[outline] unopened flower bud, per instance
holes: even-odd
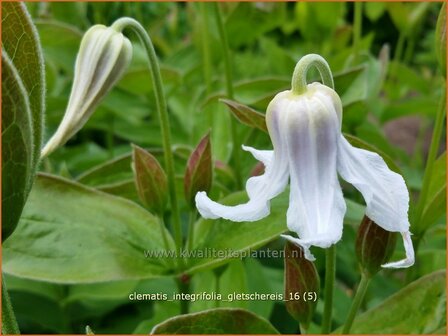
[[[130,63],[132,55],[132,46],[130,41],[121,33],[112,28],[101,25],[95,25],[86,32],[82,40],[75,64],[74,77],[71,93],[64,117],[57,130],[44,147],[41,153],[42,158],[46,156],[65,143],[78,131],[82,128],[105,95],[111,90],[113,86],[121,77]]]
[[[438,18],[436,28],[435,38],[436,44],[436,53],[443,76],[447,75],[446,74],[446,3],[444,2],[441,8]]]
[[[286,308],[290,315],[300,323],[303,328],[308,329],[310,323],[317,304],[317,297],[320,286],[319,276],[313,262],[310,261],[305,258],[302,248],[286,240],[285,249],[285,257],[284,261],[285,267],[285,292]]]
[[[363,273],[370,277],[377,273],[381,268],[391,257],[395,247],[398,233],[385,230],[379,226],[368,217],[364,216],[357,233],[356,244],[356,254]]]
[[[210,134],[208,132],[201,140],[196,148],[192,153],[187,163],[187,165],[184,180],[184,188],[186,200],[189,206],[194,207],[195,197],[196,193],[200,191],[208,192],[210,190],[212,182],[212,162],[210,138]]]
[[[141,202],[150,210],[162,216],[168,200],[168,187],[166,174],[154,156],[140,147],[134,145],[132,157],[133,159],[132,165],[134,172],[134,177],[137,191]]]

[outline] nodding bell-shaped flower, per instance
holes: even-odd
[[[222,218],[234,221],[255,221],[267,216],[270,212],[270,200],[280,194],[290,181],[290,199],[287,214],[287,228],[299,236],[281,235],[286,239],[303,248],[307,260],[315,260],[309,249],[313,245],[326,249],[341,239],[346,206],[337,174],[360,191],[366,201],[366,215],[385,230],[401,233],[406,251],[406,259],[386,264],[382,267],[398,268],[409,267],[414,263],[414,252],[410,236],[408,216],[409,196],[404,180],[400,175],[390,170],[384,161],[378,154],[354,147],[341,134],[342,110],[341,100],[335,91],[328,86],[318,83],[306,84],[306,74],[310,65],[316,65],[325,83],[333,85],[330,69],[326,61],[318,55],[307,55],[299,61],[294,72],[291,90],[281,92],[275,96],[267,108],[266,119],[268,130],[273,146],[273,150],[260,150],[243,146],[243,149],[249,152],[266,166],[264,175],[249,178],[246,184],[249,201],[244,204],[233,206],[225,206],[210,200],[204,191],[196,194],[196,204],[201,216],[212,219]]]
[[[74,79],[70,96],[66,111],[62,121],[55,133],[46,144],[42,150],[41,157],[47,156],[57,148],[63,145],[77,132],[82,128],[104,96],[111,90],[113,86],[121,77],[131,61],[132,55],[132,46],[130,41],[120,32],[113,28],[102,25],[95,25],[88,30],[83,37],[75,64]]]

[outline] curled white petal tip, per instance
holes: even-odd
[[[414,265],[415,261],[415,255],[411,238],[411,233],[408,231],[401,233],[406,254],[406,258],[402,260],[394,262],[392,262],[382,265],[383,268],[406,268],[411,266]]]
[[[289,235],[283,235],[282,233],[281,237],[302,248],[304,255],[305,259],[309,260],[310,261],[315,261],[315,259],[314,255],[310,252],[309,245],[305,243],[300,239],[293,237]]]
[[[196,193],[195,200],[196,206],[199,212],[203,218],[208,219],[215,219],[220,217],[216,215],[210,210],[210,202],[214,202],[208,198],[207,193],[203,191]]]

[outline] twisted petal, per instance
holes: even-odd
[[[409,196],[404,180],[400,175],[390,170],[384,161],[378,154],[351,146],[349,142],[341,135],[338,144],[338,171],[342,178],[353,185],[360,191],[364,198],[366,203],[366,215],[385,230],[402,233],[406,254],[406,259],[400,261],[387,264],[382,266],[394,268],[408,267],[414,264],[414,251],[410,237],[408,216]]]
[[[250,200],[247,203],[235,206],[228,206],[222,205],[209,199],[205,192],[199,192],[196,196],[196,205],[203,218],[223,218],[234,221],[255,221],[265,217],[270,213],[270,200],[279,194],[285,189],[289,175],[287,146],[284,133],[286,118],[284,111],[289,103],[288,99],[280,99],[289,92],[282,92],[276,96],[269,106],[266,118],[270,136],[274,147],[274,151],[262,151],[249,147],[242,147],[247,151],[251,152],[254,157],[262,162],[265,166],[265,172],[263,175],[249,178],[246,184],[246,190]]]
[[[342,234],[343,222],[346,207],[336,173],[337,151],[337,140],[340,133],[337,109],[340,105],[336,105],[330,99],[323,96],[317,97],[316,95],[309,99],[300,98],[291,105],[293,113],[289,113],[287,133],[287,138],[290,167],[290,203],[287,215],[287,227],[298,234],[299,239],[289,236],[283,237],[302,247],[307,259],[315,260],[309,250],[310,245],[326,248],[340,240]]]

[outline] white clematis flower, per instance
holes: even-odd
[[[132,55],[132,46],[130,41],[120,32],[113,28],[102,25],[94,25],[87,31],[83,37],[76,60],[74,78],[71,92],[67,108],[64,117],[55,133],[46,144],[42,150],[41,157],[47,156],[57,148],[63,145],[77,132],[81,129],[88,120],[98,105],[115,84],[122,76],[130,63]]]
[[[383,159],[376,153],[354,147],[341,134],[342,108],[340,98],[334,90],[319,83],[307,84],[303,93],[298,94],[293,90],[283,91],[276,95],[267,108],[266,122],[273,145],[273,150],[260,150],[243,146],[244,150],[249,151],[254,157],[265,165],[265,173],[260,176],[252,177],[247,181],[246,188],[249,198],[247,203],[235,206],[225,206],[210,200],[204,191],[196,194],[196,205],[202,217],[211,219],[222,218],[234,221],[255,221],[267,216],[270,212],[270,200],[282,192],[290,180],[290,200],[287,215],[287,225],[290,231],[297,233],[298,238],[288,235],[281,235],[286,239],[302,247],[307,259],[315,260],[309,249],[312,246],[327,248],[341,239],[346,206],[338,179],[338,174],[360,191],[366,201],[366,215],[385,230],[401,233],[406,251],[406,259],[383,265],[383,267],[399,268],[411,266],[414,262],[414,252],[410,237],[408,215],[409,195],[403,178],[398,174],[389,170]]]

